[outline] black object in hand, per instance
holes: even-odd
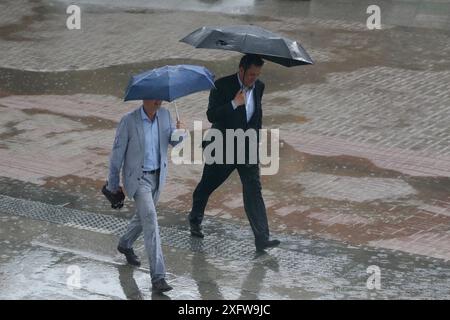
[[[102,192],[106,198],[110,201],[111,205],[111,208],[115,209],[119,209],[123,207],[124,203],[125,196],[122,190],[122,188],[120,188],[118,192],[114,193],[113,193],[107,189],[107,182],[102,188]]]

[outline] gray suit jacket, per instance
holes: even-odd
[[[126,114],[121,120],[117,128],[115,139],[110,158],[109,174],[108,179],[108,189],[111,191],[117,191],[120,185],[120,172],[122,169],[122,178],[125,191],[128,197],[132,199],[137,191],[139,179],[142,175],[145,149],[144,146],[144,139],[143,122],[140,110],[142,106]],[[162,107],[157,111],[159,131],[160,155],[160,172],[159,185],[156,197],[157,199],[165,183],[167,172],[167,153],[169,143],[173,146],[182,141],[182,137],[177,141],[171,141],[171,134],[176,130],[175,125],[172,121],[170,113],[167,109]]]

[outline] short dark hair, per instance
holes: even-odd
[[[255,54],[245,54],[241,59],[239,64],[239,68],[242,67],[246,70],[249,69],[251,65],[256,65],[254,66],[260,67],[264,65],[264,61],[259,55]]]

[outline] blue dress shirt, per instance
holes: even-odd
[[[159,138],[158,115],[158,110],[153,120],[149,119],[149,118],[145,112],[143,107],[141,107],[141,114],[143,122],[143,126],[145,142],[144,164],[143,171],[148,171],[155,170],[160,168],[160,153]]]

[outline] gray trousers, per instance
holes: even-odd
[[[138,188],[134,197],[136,209],[136,213],[131,220],[124,235],[119,239],[119,246],[126,248],[132,248],[133,244],[143,231],[145,249],[149,258],[150,272],[152,283],[165,277],[165,267],[160,237],[156,210],[155,208],[157,201],[158,194],[159,174],[153,174],[145,173],[140,179]]]

